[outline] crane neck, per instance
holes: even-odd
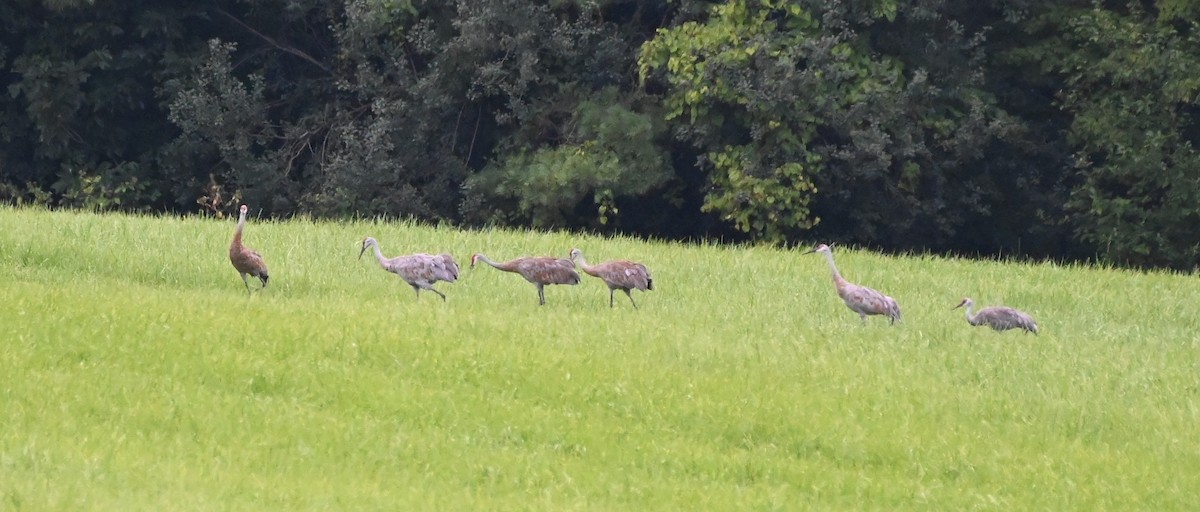
[[[378,263],[382,266],[386,267],[386,259],[381,250],[377,242],[369,244],[372,246],[375,257]]]
[[[831,272],[832,278],[835,282],[843,282],[845,281],[838,269],[834,261],[833,256],[831,252],[824,252],[823,254],[826,260]]]
[[[490,266],[503,270],[509,270],[497,262],[492,260],[484,254],[478,253],[475,256],[478,261],[482,261]]]
[[[976,316],[973,312],[973,303],[967,302],[969,303],[965,304],[964,313],[966,319],[970,324],[975,325],[976,323]]]
[[[571,258],[572,262],[578,265],[578,266],[586,271],[591,269],[591,267],[586,261],[582,253],[575,255]]]
[[[246,222],[246,215],[243,211],[243,213],[239,214],[239,219],[236,228],[233,241],[234,244],[241,244],[242,240],[243,233]]]
[[[588,264],[582,253],[570,259],[572,264],[577,264],[580,269],[586,274],[597,277],[601,277],[599,271],[594,267]]]

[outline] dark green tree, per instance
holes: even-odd
[[[289,214],[300,210],[304,198],[329,150],[330,134],[339,117],[337,53],[332,24],[339,16],[341,6],[325,0],[281,0],[260,2],[221,2],[204,4],[203,16],[209,23],[203,50],[190,70],[165,80],[161,90],[172,121],[182,132],[166,148],[160,164],[175,185],[174,196],[178,204],[195,206],[198,198],[210,210],[233,212],[239,202],[248,202],[270,214]]]
[[[489,121],[495,126],[494,149],[481,172],[468,179],[463,210],[469,221],[531,224],[542,227],[599,227],[620,218],[620,201],[641,197],[671,178],[664,151],[658,144],[663,125],[645,111],[656,106],[636,90],[630,74],[634,64],[632,46],[617,26],[604,20],[605,12],[599,4],[585,2],[538,5],[529,2],[498,0],[472,3],[471,17],[459,19],[460,33],[448,46],[447,56],[471,71],[465,95],[491,115]],[[640,13],[624,14],[636,19]]]
[[[1062,6],[1042,13],[1031,26],[1042,41],[1019,54],[1029,62],[1041,63],[1045,72],[1061,78],[1063,85],[1055,100],[1071,118],[1068,140],[1074,152],[1076,180],[1069,203],[1079,238],[1093,247],[1105,260],[1124,265],[1193,268],[1200,258],[1200,211],[1196,207],[1200,194],[1200,155],[1196,147],[1200,126],[1197,122],[1200,104],[1200,26],[1187,13],[1195,11],[1195,2],[1162,2],[1163,10],[1155,10],[1157,4],[1096,2],[1091,4]]]
[[[767,0],[738,0],[713,6],[707,17],[662,30],[642,50],[642,76],[665,86],[668,116],[677,122],[678,133],[699,147],[711,186],[703,208],[720,213],[739,229],[764,240],[781,241],[807,236],[814,229],[830,238],[895,247],[946,247],[968,219],[987,212],[986,177],[970,170],[995,146],[1018,131],[1020,123],[1007,116],[983,87],[982,36],[969,34],[936,3],[912,5],[885,0],[866,2],[787,2]],[[904,51],[932,40],[941,42],[942,56],[935,60],[922,51]],[[823,231],[818,222],[833,224]]]
[[[190,20],[198,20],[199,12],[189,5],[151,0],[137,0],[99,7],[85,1],[55,1],[19,0],[0,6],[5,22],[0,30],[0,75],[6,84],[5,94],[0,95],[0,140],[6,148],[0,160],[0,180],[9,194],[33,194],[62,205],[95,208],[163,208],[166,185],[156,165],[162,148],[176,132],[167,119],[157,93],[161,79],[190,66],[187,56],[193,46]]]

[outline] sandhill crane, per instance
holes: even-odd
[[[602,263],[592,266],[587,264],[580,249],[575,248],[570,251],[570,257],[586,274],[602,279],[610,290],[610,308],[614,306],[614,292],[619,289],[623,291],[631,301],[633,308],[638,309],[636,302],[632,299],[631,290],[636,289],[642,291],[653,290],[653,281],[647,268],[642,264],[625,260],[615,260]]]
[[[1035,321],[1030,315],[1013,308],[1002,306],[987,307],[973,315],[972,310],[974,303],[971,298],[964,298],[960,304],[951,309],[955,309],[965,306],[965,316],[968,323],[974,326],[986,325],[998,332],[1016,328],[1022,329],[1026,332],[1038,333],[1038,328]]]
[[[372,237],[368,237],[363,240],[359,260],[369,247],[373,248],[376,259],[382,268],[397,275],[413,288],[419,299],[419,290],[424,289],[431,291],[440,296],[445,301],[447,296],[432,287],[437,281],[455,282],[459,274],[459,267],[450,254],[433,255],[421,253],[391,258],[385,258],[376,240]]]
[[[495,268],[508,272],[516,272],[538,288],[539,305],[545,305],[544,292],[544,286],[554,284],[577,285],[580,281],[580,277],[574,267],[574,263],[569,260],[551,257],[526,257],[514,259],[503,263],[497,263],[482,254],[477,253],[472,256],[470,267],[473,269],[478,261],[482,261]]]
[[[821,244],[803,254],[820,253],[824,255],[828,263],[837,292],[844,301],[847,307],[859,314],[861,321],[865,324],[868,315],[886,315],[892,325],[901,318],[900,308],[894,299],[870,288],[847,282],[840,274],[835,264],[830,246]]]
[[[248,209],[247,205],[241,205],[239,219],[235,233],[229,249],[230,260],[234,267],[239,273],[249,293],[250,289],[248,283],[247,274],[256,277],[263,283],[260,290],[266,288],[269,278],[269,273],[266,265],[259,253],[244,246],[242,240]]]

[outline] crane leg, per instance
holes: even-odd
[[[543,305],[545,304],[544,293],[544,285],[538,284],[537,287],[538,294],[539,300],[539,305]]]
[[[631,303],[635,309],[639,309],[636,303],[632,297],[631,291],[628,289],[624,289],[626,290],[623,290],[629,298],[631,302]]]
[[[611,288],[610,289],[610,308],[614,308],[614,295],[615,289]]]
[[[440,296],[444,300],[442,301],[446,301],[446,296],[441,292],[429,286],[428,290]]]
[[[419,299],[419,295],[420,287],[416,285],[410,285],[414,290],[418,299]]]
[[[246,288],[248,294],[252,293],[251,292],[251,291],[248,284],[247,274],[244,273],[240,273],[240,276],[242,279]]]

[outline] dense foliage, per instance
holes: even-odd
[[[631,233],[664,238],[715,238],[790,243],[817,238],[889,249],[1068,258],[1098,257],[1117,264],[1192,269],[1200,256],[1200,155],[1196,149],[1200,64],[1199,2],[856,0],[817,1],[467,0],[216,0],[186,4],[156,0],[15,0],[0,5],[0,83],[0,199],[83,208],[226,214],[243,201],[269,215],[387,215],[466,224],[492,223]]]

